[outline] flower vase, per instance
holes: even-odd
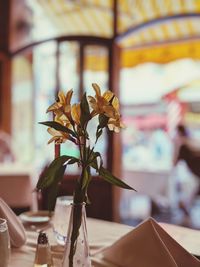
[[[87,234],[86,219],[86,214],[85,203],[80,203],[82,204],[72,204],[71,212],[70,217],[67,236],[65,247],[64,257],[63,258],[62,267],[91,267],[91,261],[89,253],[89,247]]]

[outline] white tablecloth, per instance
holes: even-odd
[[[119,238],[134,228],[125,225],[88,218],[87,221],[88,234],[91,253],[94,267],[104,266],[102,262],[94,254],[100,249],[113,243]],[[173,225],[165,224],[161,224],[164,229],[188,251],[196,255],[200,255],[200,231],[190,229]],[[9,267],[33,267],[36,246],[37,236],[38,235],[35,231],[31,230],[27,230],[27,244],[17,249],[12,249],[10,262]],[[49,241],[52,247],[54,262],[55,267],[60,266],[61,262],[62,252],[61,254],[62,249],[60,246],[56,245],[53,234],[52,230],[48,228],[47,232],[49,237]]]

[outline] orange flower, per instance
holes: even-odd
[[[101,95],[101,91],[99,86],[96,84],[92,84],[93,87],[96,93],[95,97],[89,96],[88,97],[90,105],[94,112],[93,111],[93,116],[98,114],[102,114],[102,113],[109,117],[113,117],[114,115],[114,109],[112,105],[111,105],[109,101],[111,100],[114,95],[111,91],[108,90]]]
[[[112,100],[112,105],[115,110],[115,113],[119,113],[119,101],[117,97],[115,95]]]
[[[80,125],[80,121],[81,113],[80,103],[72,105],[71,110],[71,115],[74,122],[78,125]]]
[[[115,118],[110,118],[108,122],[108,127],[110,131],[115,131],[113,132],[119,133],[120,131],[120,129],[125,128],[125,125],[122,123],[121,118],[119,114],[117,114]]]
[[[55,110],[54,112],[55,118],[54,116],[54,121],[55,121],[61,124],[62,125],[68,127],[66,128],[71,128],[71,124],[67,116],[60,110]]]
[[[55,141],[56,144],[65,143],[66,141],[71,139],[68,133],[63,132],[59,131],[56,130],[52,128],[48,128],[47,130],[49,134],[51,134],[53,137],[48,141],[48,145],[49,144]]]
[[[58,101],[51,105],[47,110],[47,112],[53,111],[54,112],[58,111],[59,110],[63,112],[70,120],[71,116],[71,99],[73,94],[73,90],[71,88],[66,94],[66,96],[61,90],[58,94]]]

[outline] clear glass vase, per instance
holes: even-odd
[[[72,204],[72,208],[71,211],[69,224],[67,236],[65,247],[65,250],[63,260],[62,267],[91,267],[91,261],[89,253],[89,247],[87,233],[86,220],[86,216],[85,203],[80,203],[82,204]]]

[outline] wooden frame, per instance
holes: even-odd
[[[11,115],[11,89],[10,91],[11,84],[11,63],[10,59],[3,54],[0,53],[0,129],[10,134],[11,132],[11,119],[10,121]]]
[[[119,70],[118,68],[119,64],[116,64],[114,57],[115,45],[115,39],[117,36],[117,0],[113,0],[113,38],[107,38],[91,36],[63,36],[56,38],[49,39],[33,43],[23,47],[15,51],[10,52],[11,59],[15,56],[28,50],[32,50],[36,46],[42,44],[46,42],[55,41],[57,42],[56,65],[57,63],[56,80],[56,88],[55,93],[60,88],[59,81],[58,73],[59,63],[59,46],[61,42],[68,41],[77,41],[80,45],[80,81],[79,88],[80,92],[83,91],[83,81],[84,59],[84,47],[87,45],[96,45],[103,46],[107,47],[108,51],[108,71],[109,77],[108,86],[111,91],[116,92],[118,89]],[[115,191],[112,186],[104,181],[98,177],[94,177],[95,182],[93,186],[99,186],[103,188],[101,194],[106,193],[104,200],[106,200],[105,205],[102,205],[102,201],[97,205],[106,206],[108,211],[107,215],[102,215],[101,218],[112,220],[116,220],[116,216],[113,212],[113,195]],[[8,75],[2,88],[1,95],[4,100],[2,104],[3,116],[5,118],[2,123],[5,124],[6,121],[11,122],[11,99],[10,84],[5,85],[6,81],[11,84],[10,69],[10,64],[3,68],[3,76],[5,70],[9,70]],[[117,164],[113,164],[114,156],[114,142],[113,135],[110,131],[108,134],[108,141],[109,145],[107,149],[107,168],[111,171],[118,175],[118,169],[114,170]],[[72,176],[64,178],[63,184],[63,188],[65,188],[67,183],[70,185],[74,181],[76,177]],[[4,130],[6,127],[10,133],[11,125],[3,125]],[[55,156],[59,155],[59,147],[57,146],[55,150]],[[9,100],[5,99],[9,99],[10,103],[3,103]],[[6,90],[6,86],[8,86],[9,90]],[[92,190],[96,192],[94,187]],[[112,70],[115,66],[115,71]],[[97,197],[95,195],[95,202]],[[114,197],[117,198],[118,194]],[[96,215],[93,217],[99,217]]]
[[[2,104],[3,98],[3,89],[2,91],[3,83],[3,62],[0,58],[0,128],[1,128],[3,117],[2,118],[3,110],[3,102]]]
[[[9,53],[9,37],[10,17],[10,13],[11,1],[9,0],[7,1],[0,1],[0,26],[1,24],[0,31],[0,129],[10,134],[11,132],[11,96],[10,92],[11,78],[11,63]]]

